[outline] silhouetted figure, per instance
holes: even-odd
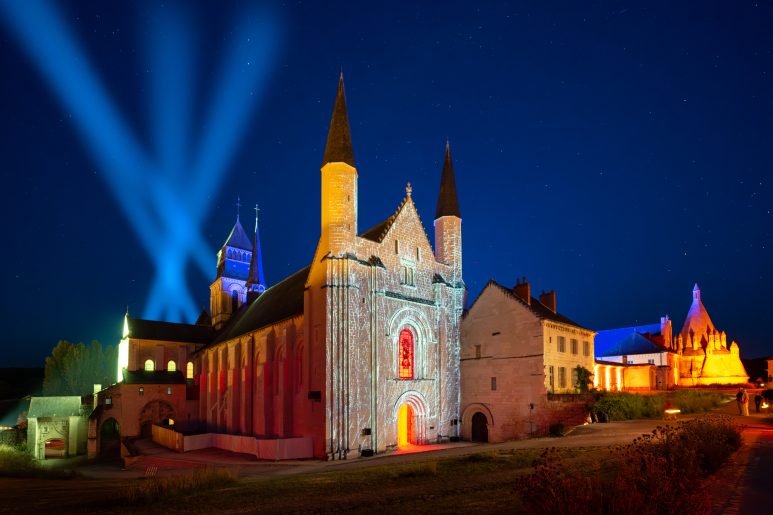
[[[762,401],[762,397],[760,394],[756,394],[754,399],[755,403],[755,405],[756,413],[760,413],[760,408]]]

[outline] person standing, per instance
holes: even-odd
[[[760,413],[760,408],[762,401],[762,397],[759,393],[757,394],[756,394],[754,399],[755,401],[755,407],[756,413]]]
[[[737,406],[738,407],[739,415],[743,415],[742,404],[742,398],[744,394],[744,389],[742,388],[737,392],[736,396]]]
[[[740,402],[741,407],[743,416],[749,416],[748,405],[749,398],[744,387],[740,390],[742,394]]]

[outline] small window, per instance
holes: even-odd
[[[139,387],[139,396],[144,396],[144,387]]]
[[[559,388],[566,388],[566,368],[564,367],[559,367],[558,372],[558,376]]]
[[[403,266],[402,282],[404,285],[411,286],[415,286],[414,277],[414,271],[413,267],[406,265]]]
[[[231,293],[232,301],[232,311],[236,311],[238,309],[239,303],[239,296],[237,290],[233,290]]]
[[[565,337],[561,336],[557,336],[557,348],[558,352],[566,352],[566,350]]]
[[[419,247],[417,247],[416,250],[416,257],[417,261],[421,261],[421,252]]]
[[[145,361],[144,366],[144,370],[150,372],[154,371],[154,369],[155,369],[153,360],[149,359]]]
[[[553,390],[555,385],[555,375],[554,366],[549,366],[549,385],[551,390]]]
[[[399,240],[395,240],[395,254],[398,254],[399,252]]]
[[[574,339],[571,339],[571,351],[573,355],[577,355],[578,353],[578,340]]]
[[[590,346],[588,341],[584,341],[583,344],[583,355],[587,357],[588,356],[590,355]]]
[[[170,396],[172,395],[172,388],[173,387],[169,386],[167,388],[167,395]]]
[[[193,379],[194,377],[194,366],[192,362],[188,362],[186,368],[186,378],[189,379]]]
[[[496,377],[491,377],[491,390],[494,391],[498,388],[497,387]]]
[[[106,405],[112,405],[112,397],[106,397],[105,402]]]
[[[475,345],[475,357],[476,359],[480,359],[481,357],[481,345]]]
[[[175,372],[176,370],[176,365],[175,361],[171,360],[167,363],[167,371],[171,372]]]
[[[572,369],[572,376],[571,374],[572,380],[572,387],[578,389],[579,389],[579,382],[577,369],[575,368],[576,369]]]
[[[628,359],[627,364],[631,365],[635,363],[634,362],[633,360],[629,360]]]
[[[410,330],[404,329],[400,332],[398,344],[398,375],[399,379],[414,379],[414,342],[413,335]]]
[[[655,360],[653,359],[648,359],[648,364],[655,364]]]

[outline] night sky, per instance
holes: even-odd
[[[189,259],[185,277],[197,307],[209,305],[209,284],[216,274],[215,254],[234,223],[238,195],[245,229],[252,231],[252,205],[260,203],[263,262],[269,285],[310,263],[319,235],[320,167],[339,73],[343,68],[359,183],[359,228],[362,232],[392,214],[403,198],[407,181],[431,242],[445,140],[450,139],[463,220],[464,274],[471,302],[491,277],[507,286],[526,275],[534,293],[556,288],[559,312],[594,330],[655,322],[666,312],[680,331],[696,281],[714,323],[740,344],[742,358],[773,354],[768,323],[771,316],[773,197],[769,174],[773,156],[773,6],[759,2],[696,2],[692,3],[566,2],[535,6],[515,2],[398,4],[295,2],[264,6],[179,3],[82,1],[60,3],[57,8],[95,74],[136,139],[150,155],[160,154],[157,104],[152,100],[151,85],[169,73],[149,57],[164,44],[165,20],[174,19],[189,30],[183,50],[192,52],[191,74],[169,101],[191,98],[187,117],[165,121],[187,127],[183,154],[194,157],[202,133],[227,127],[228,120],[212,124],[207,115],[228,45],[242,36],[233,26],[271,27],[273,34],[262,48],[267,70],[250,89],[252,101],[232,109],[246,116],[225,162],[225,178],[203,192],[210,203],[198,225],[212,259],[206,276]],[[155,278],[155,265],[106,180],[109,174],[80,129],[72,108],[59,97],[8,23],[8,4],[0,21],[0,132],[3,237],[2,366],[39,366],[59,339],[117,344],[125,311],[142,316]],[[44,43],[51,33],[42,24],[37,35]],[[55,46],[46,58],[61,63]],[[246,78],[253,63],[241,63]]]

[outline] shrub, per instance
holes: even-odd
[[[558,422],[549,426],[549,432],[551,436],[557,436],[555,437],[563,436],[566,428],[564,424],[560,422]]]
[[[601,394],[594,404],[593,408],[597,416],[601,413],[606,413],[610,420],[626,420],[642,418],[656,418],[662,416],[665,404],[669,402],[676,408],[680,409],[682,413],[697,413],[709,411],[720,405],[724,399],[724,395],[718,392],[687,390],[679,390],[672,394],[664,394],[644,395],[621,392],[608,392]]]
[[[128,488],[123,491],[124,501],[130,504],[141,504],[165,501],[168,497],[182,495],[190,492],[206,490],[229,485],[237,482],[237,474],[229,469],[223,468],[202,468],[186,474],[147,478]]]
[[[26,445],[19,445],[13,446],[0,444],[0,477],[28,477],[58,479],[68,479],[76,475],[74,471],[58,468],[50,468],[42,467],[39,462],[35,460]]]
[[[635,439],[631,444],[615,449],[612,460],[605,464],[593,464],[594,470],[578,470],[561,459],[555,450],[547,450],[535,464],[535,472],[518,480],[516,488],[530,511],[551,514],[574,513],[646,513],[710,513],[709,496],[705,495],[705,484],[696,480],[714,473],[741,444],[740,434],[728,417],[705,417],[673,426],[658,427],[649,434]]]

